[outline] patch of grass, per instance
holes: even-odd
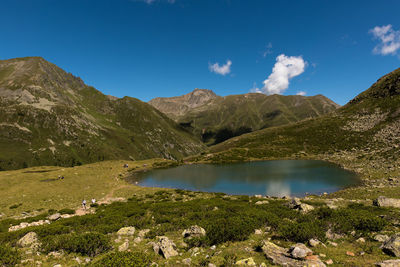
[[[144,254],[139,252],[114,252],[105,256],[100,260],[99,260],[89,266],[97,267],[101,267],[105,266],[110,267],[129,267],[133,266],[138,267],[148,267],[150,263],[150,261],[148,257]]]

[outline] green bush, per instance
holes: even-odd
[[[145,267],[150,266],[150,261],[148,257],[144,254],[139,252],[114,252],[107,255],[97,262],[93,263],[92,266],[97,267],[101,267],[105,266],[110,267]]]
[[[370,218],[366,217],[360,217],[362,218],[358,218],[354,225],[355,229],[360,231],[368,233],[369,232],[378,232],[382,230],[386,226],[387,222],[381,218],[375,217]]]
[[[10,206],[9,209],[15,209],[23,205],[21,204],[23,203],[18,203],[20,204],[15,204]]]
[[[325,231],[318,223],[306,221],[308,222],[289,222],[281,225],[279,229],[279,234],[280,232],[281,237],[287,240],[295,242],[306,242],[312,238],[317,238],[323,240],[325,235]]]
[[[73,209],[69,209],[65,208],[67,209],[62,209],[57,212],[61,214],[63,215],[64,214],[75,214],[75,211]]]
[[[237,217],[232,217],[220,218],[210,221],[206,227],[207,239],[209,245],[213,245],[223,243],[229,241],[242,241],[248,238],[248,237],[254,230],[258,225],[256,227],[254,220],[250,218],[235,216]]]
[[[9,247],[0,245],[0,266],[14,266],[19,263],[20,259],[20,256],[17,250]]]
[[[111,245],[109,239],[105,235],[97,233],[86,233],[82,234],[66,234],[55,236],[51,236],[43,239],[43,250],[47,253],[52,251],[63,250],[69,253],[78,253],[92,257],[102,253],[111,249]]]

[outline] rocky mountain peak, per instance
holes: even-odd
[[[173,118],[180,116],[184,114],[189,110],[205,105],[209,103],[218,97],[212,90],[206,89],[202,89],[196,88],[191,92],[187,94],[181,96],[171,97],[161,97],[155,98],[149,101],[149,104],[166,114]]]

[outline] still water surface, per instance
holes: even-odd
[[[273,196],[303,196],[307,193],[312,194],[320,194],[324,192],[333,192],[351,186],[359,184],[360,181],[356,174],[345,170],[334,164],[322,161],[308,160],[278,160],[274,161],[269,161],[237,163],[217,165],[209,164],[187,165],[166,169],[158,169],[145,172],[134,178],[141,186],[151,187],[174,188],[184,189],[196,191],[215,192],[222,192],[227,194],[248,195],[253,195],[257,194]]]

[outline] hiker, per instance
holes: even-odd
[[[95,204],[96,202],[95,198],[92,198],[91,202],[93,203],[91,204]]]
[[[83,209],[87,210],[86,209],[86,201],[85,198],[82,202],[82,205]]]

